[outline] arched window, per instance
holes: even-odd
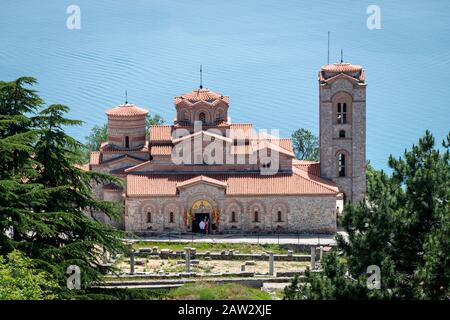
[[[236,215],[235,211],[232,211],[231,214],[231,222],[237,222],[236,219]]]
[[[282,222],[282,213],[283,212],[279,211],[277,213],[277,222]]]
[[[259,215],[258,211],[255,211],[254,214],[254,222],[259,222]]]
[[[183,114],[183,121],[185,122],[189,122],[189,117],[188,112],[185,111]]]
[[[347,122],[347,104],[345,103],[338,103],[337,106],[337,123],[342,124],[346,124]]]
[[[341,153],[338,156],[338,173],[339,177],[345,177],[346,175],[346,167],[345,160],[346,162],[345,154]]]
[[[201,123],[204,124],[206,123],[206,114],[203,112],[202,111],[199,115],[199,121],[203,122]]]
[[[170,212],[169,217],[169,223],[174,223],[174,213],[172,212]]]
[[[345,130],[340,130],[339,133],[339,138],[345,138],[346,135]]]
[[[152,223],[152,214],[149,210],[147,213],[147,223]]]
[[[224,118],[221,110],[218,110],[216,114],[216,122],[220,122],[224,120]]]
[[[129,148],[130,144],[129,146],[129,136],[125,136],[125,148]]]

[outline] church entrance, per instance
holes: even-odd
[[[194,215],[194,219],[192,223],[192,231],[195,233],[205,233],[208,229],[208,233],[209,233],[210,227],[209,214],[205,213],[195,213]],[[208,224],[208,226],[205,225]]]
[[[211,218],[212,206],[208,201],[204,200],[200,200],[195,202],[192,208],[193,217],[192,224],[192,232],[196,233],[209,234],[211,233]]]

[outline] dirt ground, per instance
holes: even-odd
[[[136,258],[135,269],[136,272],[148,272],[157,273],[161,271],[168,273],[173,273],[184,272],[186,268],[184,263],[180,264],[177,263],[178,259],[154,259]],[[241,265],[246,261],[240,260],[198,260],[200,264],[191,264],[191,271],[195,272],[212,273],[235,272],[241,271]],[[305,269],[309,262],[285,261],[274,261],[274,272],[301,270]],[[260,273],[268,273],[269,261],[255,261],[255,265],[246,265],[245,271]],[[127,260],[119,263],[119,268],[125,272],[130,271],[129,260]]]

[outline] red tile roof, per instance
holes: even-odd
[[[231,143],[232,141],[230,138],[207,131],[205,131],[201,130],[203,131],[198,131],[192,134],[187,135],[173,140],[172,142],[175,144],[177,144],[177,143],[185,140],[192,139],[199,135],[202,135],[202,139],[203,139],[203,135],[209,136],[211,138],[223,140]]]
[[[343,74],[361,82],[365,82],[365,73],[361,65],[355,65],[348,63],[336,63],[332,64],[326,65],[322,67],[319,73],[319,80],[322,82],[327,82],[339,75]]]
[[[183,101],[187,101],[192,104],[196,103],[200,101],[204,101],[209,103],[213,103],[217,101],[223,101],[227,103],[229,102],[229,97],[227,96],[223,96],[222,94],[216,93],[212,91],[207,88],[203,88],[201,89],[197,89],[190,92],[177,97],[175,97],[175,104],[177,104]]]
[[[148,112],[148,111],[137,106],[133,104],[123,104],[107,110],[106,111],[106,115],[107,113],[108,117],[119,118],[126,117],[124,118],[139,116],[146,116]]]
[[[101,147],[100,145],[100,149],[102,152],[113,153],[118,153],[137,152],[146,152],[148,151],[148,147],[147,144],[132,148],[122,148],[106,143],[102,143]]]
[[[320,177],[320,164],[321,163],[312,161],[300,160],[293,159],[292,162],[293,166],[310,174],[315,176]]]
[[[198,183],[203,182],[221,187],[227,187],[227,183],[226,183],[222,181],[218,180],[202,175],[196,177],[177,183],[176,186],[177,188],[181,188]]]
[[[227,185],[226,191],[227,195],[282,195],[337,195],[338,189],[334,183],[311,175],[299,169],[294,168],[293,173],[282,173],[274,175],[262,175],[258,173],[240,174],[209,174],[202,179],[208,178],[220,181]],[[184,182],[186,183],[191,179],[199,177],[195,175],[170,174],[136,175],[130,174],[127,177],[127,196],[176,196],[177,186]]]
[[[171,155],[172,149],[172,145],[155,145],[151,147],[151,155]]]
[[[362,66],[358,65],[354,65],[349,63],[334,63],[336,64],[331,64],[323,66],[321,69],[323,71],[333,73],[340,73],[357,72],[362,70]]]
[[[254,135],[253,125],[249,123],[235,123],[230,125],[230,138],[234,139],[247,140],[251,139]]]
[[[150,142],[152,143],[157,142],[155,143],[162,142],[171,142],[172,136],[172,132],[173,126],[169,125],[151,125],[150,128]]]

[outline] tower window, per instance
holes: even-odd
[[[149,210],[149,212],[147,212],[147,223],[152,223],[152,214]]]
[[[283,212],[279,211],[277,213],[277,222],[282,222],[282,213]]]
[[[337,122],[340,124],[346,124],[347,122],[347,104],[345,103],[338,103],[337,108]]]
[[[341,153],[338,156],[338,171],[339,177],[344,177],[346,176],[345,161],[345,154]]]
[[[236,215],[235,211],[232,211],[231,216],[231,222],[236,222]]]
[[[255,211],[254,214],[254,222],[259,222],[259,215],[258,211]]]
[[[345,138],[346,135],[345,130],[340,130],[339,133],[339,138]]]
[[[174,223],[174,213],[172,212],[170,212],[169,217],[169,223]]]
[[[183,121],[188,122],[189,120],[189,116],[187,112],[184,112],[183,117]]]
[[[199,121],[201,121],[204,125],[206,122],[206,114],[203,112],[202,111],[199,115]]]
[[[129,146],[129,136],[125,136],[125,147],[128,148],[129,148],[130,144]]]

